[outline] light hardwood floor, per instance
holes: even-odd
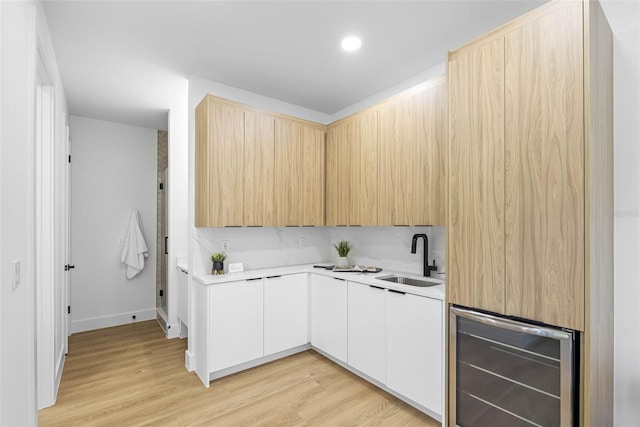
[[[439,423],[356,376],[313,351],[308,351],[212,382],[209,389],[205,388],[195,374],[184,369],[185,340],[167,340],[156,321],[151,321],[75,334],[70,337],[70,346],[56,405],[39,411],[39,426],[77,426],[102,425],[125,426],[150,425],[158,426],[191,425],[237,426],[242,425],[320,426],[439,426]]]

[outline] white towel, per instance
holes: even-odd
[[[148,249],[143,236],[141,223],[138,212],[137,210],[133,210],[130,217],[129,225],[121,258],[121,262],[126,264],[127,268],[126,273],[126,278],[131,279],[141,272],[144,267],[144,258],[148,256]]]

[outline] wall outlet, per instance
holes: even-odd
[[[228,252],[230,249],[230,241],[228,240],[223,240],[223,251]]]
[[[299,240],[299,248],[304,248],[305,246],[305,239],[304,237],[300,237]]]
[[[12,287],[12,291],[14,291],[19,287],[21,280],[21,261],[19,260],[15,260],[12,262],[13,266],[13,270]]]
[[[124,237],[119,237],[119,244],[120,246],[124,246]]]

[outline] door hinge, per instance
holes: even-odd
[[[162,290],[159,290],[159,296],[162,297],[164,296],[164,290],[160,289]]]
[[[70,308],[70,304],[67,308],[67,313],[70,314],[71,313]]]
[[[75,266],[74,265],[70,265],[68,264],[64,266],[64,270],[67,271],[68,271],[75,268]]]
[[[159,184],[159,189],[162,190],[164,189],[164,184],[162,183]]]
[[[71,155],[68,155],[68,162],[71,163]]]

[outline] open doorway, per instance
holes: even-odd
[[[157,319],[166,332],[168,320],[167,287],[168,227],[168,132],[159,130],[158,135],[157,162],[157,223],[156,278],[156,299]]]

